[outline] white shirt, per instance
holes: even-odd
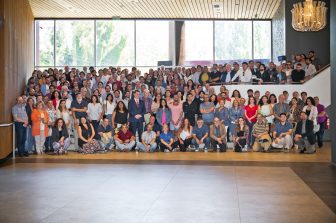
[[[111,103],[107,101],[105,101],[104,104],[106,105],[106,109],[105,114],[107,115],[112,114],[115,109],[115,103],[111,102],[113,103]]]
[[[239,81],[243,83],[247,83],[251,82],[252,74],[251,70],[248,67],[245,71],[241,68],[235,75],[232,79],[232,81],[235,81],[239,76]]]
[[[196,85],[196,83],[199,84],[199,79],[201,72],[197,72],[197,71],[193,74],[192,80]]]
[[[315,73],[316,71],[316,69],[314,65],[312,64],[310,64],[306,66],[305,69],[305,76],[307,77],[308,75],[308,77]]]
[[[226,76],[226,78],[225,82],[228,83],[231,81],[231,72],[228,72]]]
[[[96,103],[95,106],[93,103],[89,103],[88,106],[88,116],[89,116],[91,120],[99,120],[100,116],[101,111],[102,113],[102,107],[100,103]]]
[[[313,121],[315,126],[316,124],[317,126],[317,121],[318,111],[316,106],[311,106],[311,110],[309,115],[308,118],[308,119]],[[308,106],[304,106],[302,110],[304,112],[306,112]]]

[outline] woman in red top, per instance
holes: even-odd
[[[249,105],[245,106],[245,114],[246,124],[248,125],[249,129],[249,137],[250,137],[248,141],[249,142],[249,146],[250,148],[253,143],[253,140],[251,132],[252,132],[252,128],[254,124],[257,121],[258,105],[256,105],[256,101],[254,97],[249,97],[248,102],[248,104]]]

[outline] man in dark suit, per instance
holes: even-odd
[[[231,69],[231,65],[230,64],[226,64],[225,69],[225,70],[222,75],[221,78],[220,82],[221,81],[223,83],[230,83],[232,79],[236,73],[236,72]]]
[[[294,140],[295,144],[298,145],[298,150],[299,148],[300,153],[309,153],[307,154],[315,153],[315,144],[316,140],[315,135],[313,129],[314,129],[314,125],[313,121],[307,119],[307,115],[305,112],[301,112],[300,116],[301,120],[297,124]]]
[[[145,106],[143,101],[139,99],[140,95],[140,94],[138,90],[135,90],[133,94],[132,100],[131,98],[128,105],[129,116],[130,130],[136,137],[136,132],[138,132],[138,139],[141,140],[141,135],[143,131],[143,126],[145,110]]]

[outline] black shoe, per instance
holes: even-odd
[[[23,154],[25,157],[29,157],[29,153],[25,153]]]
[[[301,150],[300,153],[300,154],[304,154],[306,150],[305,148]]]

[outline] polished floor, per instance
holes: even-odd
[[[291,167],[253,166],[218,166],[196,165],[135,165],[117,164],[113,165],[101,164],[61,164],[39,163],[13,163],[0,168],[0,222],[95,222],[128,223],[137,222],[172,223],[187,222],[218,222],[223,223],[228,222],[285,223],[289,222],[308,223],[336,223],[336,215],[310,188],[300,177]]]
[[[211,163],[213,164],[227,162],[227,161],[234,162],[239,162],[243,161],[250,162],[297,162],[330,163],[331,151],[331,145],[328,141],[323,148],[318,148],[316,153],[312,154],[303,154],[295,153],[293,150],[289,153],[278,152],[270,153],[249,152],[245,153],[236,153],[231,150],[225,153],[210,152],[206,153],[202,152],[194,152],[156,153],[142,153],[128,152],[130,153],[115,152],[100,154],[87,154],[85,155],[70,151],[68,155],[59,156],[51,155],[33,155],[27,158],[17,158],[17,162],[39,162],[46,163],[44,162],[65,163],[74,163],[78,162],[83,163],[132,163],[136,162],[141,163],[145,162],[146,163],[150,162],[155,163],[171,163],[171,161],[184,161],[185,164],[190,163]]]

